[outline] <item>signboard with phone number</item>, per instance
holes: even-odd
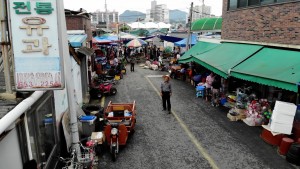
[[[56,6],[56,0],[10,0],[10,7],[11,25],[14,56],[15,70],[15,78],[16,90],[26,91],[35,90],[47,90],[62,89],[64,85],[62,58],[60,54],[58,34],[58,28]]]

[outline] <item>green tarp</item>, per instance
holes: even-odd
[[[227,78],[230,70],[240,63],[242,62],[263,48],[262,46],[256,45],[243,44],[229,43],[222,43],[222,44],[207,52],[197,55],[193,56],[197,59],[196,62],[217,74],[225,78]]]
[[[191,30],[194,31],[214,31],[221,30],[222,26],[222,18],[203,18],[198,20],[197,20],[192,23]]]
[[[234,77],[270,86],[272,86],[292,91],[297,92],[297,87],[296,83],[300,82],[300,52],[298,51],[285,50],[269,48],[264,48],[259,52],[231,70],[231,75]]]
[[[201,42],[196,43],[192,48],[187,51],[186,51],[184,55],[180,57],[179,62],[180,63],[185,63],[190,62],[189,59],[190,58],[196,55],[198,55],[206,52],[216,47],[221,44],[210,43],[208,42],[204,42],[200,41]]]

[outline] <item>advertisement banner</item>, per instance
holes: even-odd
[[[15,82],[16,90],[22,91],[49,90],[60,89],[64,88],[64,78],[62,57],[59,46],[57,13],[56,6],[56,0],[10,0],[9,7],[9,11],[11,19],[11,25],[15,70]]]

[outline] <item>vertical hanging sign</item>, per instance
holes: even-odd
[[[11,25],[13,46],[15,69],[15,82],[16,90],[26,91],[43,90],[51,90],[64,88],[63,68],[62,57],[59,47],[57,14],[56,5],[56,0],[10,0],[10,6],[9,8],[11,20]]]

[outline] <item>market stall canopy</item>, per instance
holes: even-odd
[[[300,80],[300,52],[298,51],[287,50],[277,49],[266,47],[242,63],[231,70],[231,75],[234,77],[265,85],[272,86],[292,91],[297,92],[297,84]]]
[[[69,34],[68,36],[68,40],[72,47],[77,48],[83,46],[83,44],[87,38],[87,35],[85,34]]]
[[[149,31],[144,29],[138,29],[136,30],[130,31],[130,35],[131,34],[139,36],[148,36],[149,35]]]
[[[175,46],[184,47],[185,47],[187,42],[187,38],[185,38],[179,41],[174,43]],[[197,42],[197,36],[194,34],[192,34],[190,38],[190,40],[189,44],[191,45],[195,45]]]
[[[146,40],[151,39],[157,37],[155,36],[147,36],[149,37],[139,38],[140,39],[141,39],[145,41]]]
[[[140,39],[135,39],[130,41],[125,45],[128,47],[140,47],[147,44],[148,43]]]
[[[141,28],[145,29],[146,27],[144,23],[138,22],[134,22],[130,24],[127,24],[133,29],[137,29]]]
[[[151,22],[146,22],[145,25],[146,29],[158,29],[159,28],[158,24]]]
[[[158,38],[160,38],[162,40],[174,43],[182,40],[184,38],[173,37],[173,36],[159,35]]]
[[[242,62],[263,48],[263,46],[257,45],[244,44],[230,43],[222,43],[213,49],[201,54],[193,56],[198,60],[194,61],[198,63],[217,74],[225,78],[227,78],[229,75],[230,70],[234,68],[234,67]]]
[[[128,33],[121,32],[120,34],[120,38],[123,39],[132,39],[139,38],[137,37],[139,36]]]
[[[102,39],[105,39],[113,41],[118,41],[118,35],[112,34],[105,34],[99,37]]]
[[[192,23],[191,30],[194,31],[221,31],[222,25],[222,18],[204,18],[197,20]]]
[[[171,25],[172,24],[167,24],[163,22],[158,22],[160,23],[157,23],[159,29],[165,28],[170,29]]]
[[[182,63],[186,63],[192,61],[194,61],[192,56],[199,55],[208,51],[215,48],[216,47],[220,45],[220,44],[206,42],[200,41],[199,42],[195,44],[192,48],[185,52],[185,54],[179,58],[179,62]]]
[[[106,43],[111,43],[112,41],[113,40],[109,40],[105,38],[101,37],[94,37],[92,41],[94,43],[101,43],[99,44],[103,43],[108,44]]]

